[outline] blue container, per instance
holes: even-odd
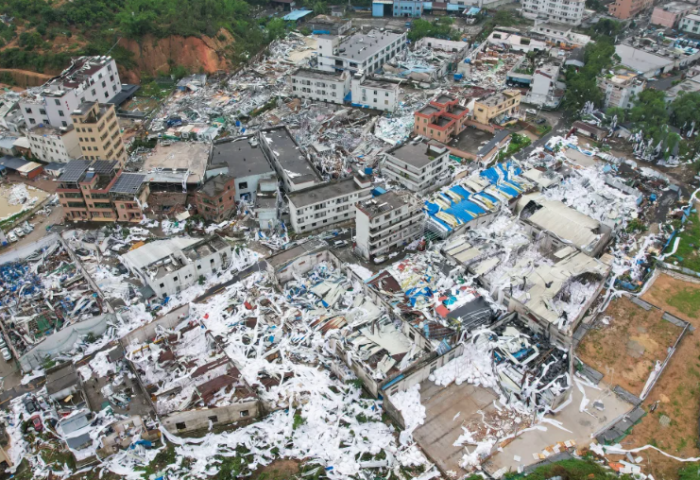
[[[463,74],[461,73],[455,73],[454,76],[454,80],[457,81],[461,81],[463,78]]]
[[[367,175],[372,175],[373,173],[373,169],[370,167],[365,167],[364,172]]]

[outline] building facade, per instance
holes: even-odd
[[[406,48],[406,33],[398,34],[386,31],[373,30],[366,34],[357,34],[344,38],[328,35],[322,35],[317,38],[318,46],[318,68],[325,71],[348,70],[354,73],[361,70],[370,74],[377,70],[385,63],[393,58],[401,51]]]
[[[28,131],[27,136],[33,157],[48,163],[54,162],[65,163],[81,157],[81,152],[78,135],[73,126],[57,128],[47,124],[38,126],[33,128]]]
[[[417,196],[409,191],[392,191],[366,201],[355,204],[356,216],[356,251],[368,260],[387,253],[392,249],[402,245],[406,245],[422,237],[424,232],[424,222],[423,203]]]
[[[392,149],[385,154],[382,166],[382,174],[393,181],[400,183],[406,188],[414,192],[423,192],[439,187],[442,181],[448,177],[449,151],[445,146],[432,141],[430,142],[416,142],[408,143]]]
[[[574,25],[579,25],[582,23],[585,9],[585,0],[522,0],[522,13],[524,17],[532,19],[545,19],[550,21]]]
[[[424,2],[417,0],[393,0],[393,17],[410,17],[419,18],[422,16],[424,8]]]
[[[678,2],[671,2],[666,4],[657,6],[653,9],[651,20],[651,24],[669,28],[676,28],[684,15],[697,7],[694,5],[688,3]]]
[[[370,177],[358,175],[354,177],[335,182],[331,182],[292,193],[287,195],[291,221],[294,231],[298,233],[306,232],[330,226],[339,223],[353,220],[355,216],[355,203],[367,200],[371,197],[372,182]]]
[[[353,77],[351,83],[352,88],[351,93],[351,104],[354,106],[379,110],[393,112],[398,104],[399,100],[400,89],[398,83],[368,78],[362,72],[358,72]]]
[[[642,11],[652,7],[654,0],[615,0],[615,2],[608,4],[608,13],[617,18],[624,20],[635,16]]]
[[[455,135],[456,136],[464,130],[469,111],[466,107],[460,106],[457,98],[442,94],[414,113],[414,134],[419,135],[436,140],[443,143],[449,143]]]
[[[563,94],[563,90],[558,89],[557,84],[559,76],[560,68],[554,65],[547,65],[536,69],[533,75],[533,80],[531,86],[531,90],[527,97],[527,102],[535,105],[556,108],[559,104]]]
[[[215,222],[221,222],[229,218],[235,211],[235,185],[236,179],[227,175],[222,174],[209,178],[195,193],[194,200],[198,214],[202,216],[206,219]]]
[[[605,96],[604,104],[605,108],[617,107],[625,109],[632,107],[632,100],[646,88],[646,79],[642,76],[632,71],[617,72],[613,77],[602,76],[598,78],[598,85]]]
[[[343,104],[345,98],[350,89],[350,73],[345,71],[328,71],[304,68],[300,68],[293,74],[291,79],[293,92],[297,97],[313,100],[339,104]]]
[[[700,15],[696,14],[688,14],[680,20],[679,25],[679,29],[684,33],[692,35],[696,35],[700,34]]]
[[[484,124],[495,123],[500,124],[512,117],[518,113],[521,100],[521,93],[517,90],[506,90],[502,92],[493,94],[483,99],[477,100],[474,105],[473,117],[476,122]]]
[[[323,34],[332,35],[343,35],[349,31],[352,27],[352,21],[341,18],[336,16],[319,15],[308,21],[306,25],[311,30],[313,34],[319,35]]]
[[[127,155],[121,134],[114,105],[95,102],[82,102],[76,110],[71,113],[71,119],[78,134],[78,138],[83,157],[87,160],[117,160],[122,167],[127,160]]]

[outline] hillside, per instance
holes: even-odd
[[[83,54],[96,55],[110,53],[118,62],[124,81],[137,82],[142,78],[171,73],[176,67],[179,72],[212,72],[233,67],[258,51],[285,27],[281,20],[256,19],[254,14],[262,8],[242,0],[115,0],[111,2],[100,0],[0,0],[0,12],[6,21],[0,24],[0,68],[26,70],[50,75],[58,73],[69,64],[69,57]]]

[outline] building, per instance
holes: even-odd
[[[351,81],[351,92],[350,101],[353,106],[373,109],[391,112],[395,110],[399,102],[400,89],[398,83],[389,81],[375,79],[366,77],[363,72],[355,73]]]
[[[608,13],[616,18],[624,20],[635,16],[644,10],[652,7],[654,0],[615,0],[615,2],[608,4]]]
[[[311,163],[306,153],[300,147],[287,127],[276,127],[262,130],[260,136],[260,146],[274,168],[282,182],[283,190],[288,193],[308,188],[323,182],[316,168]]]
[[[511,51],[515,51],[527,53],[531,51],[544,51],[548,49],[548,47],[546,43],[542,41],[533,39],[514,33],[498,30],[491,33],[487,39],[488,44],[506,47]]]
[[[415,45],[416,49],[429,49],[434,55],[447,54],[447,71],[452,71],[456,70],[458,64],[466,58],[470,45],[468,42],[460,41],[455,41],[430,37],[425,37],[417,41]]]
[[[82,102],[102,102],[107,103],[114,97],[121,92],[121,84],[115,61],[110,56],[84,56],[72,60],[71,65],[58,76],[54,78],[41,87],[30,89],[22,93],[20,100],[20,108],[24,115],[28,128],[41,124],[48,124],[57,128],[69,126],[72,122],[70,113],[77,109]]]
[[[302,98],[339,104],[343,104],[346,96],[350,89],[350,82],[351,74],[347,71],[328,71],[305,68],[299,68],[291,77],[292,89],[295,95]]]
[[[457,99],[446,94],[442,94],[414,113],[414,127],[413,131],[415,135],[419,135],[445,143],[449,143],[453,137],[458,135],[464,130],[469,111],[467,108],[460,105]]]
[[[9,136],[5,137],[0,137],[0,155],[10,155],[12,156],[17,155],[17,151],[15,145],[16,140],[17,141],[18,137],[12,137]]]
[[[255,216],[258,222],[259,228],[263,230],[270,230],[276,228],[279,224],[279,210],[278,206],[280,202],[279,190],[277,181],[275,177],[267,179],[263,179],[259,182],[255,200],[254,209]]]
[[[19,133],[20,129],[24,129],[26,125],[26,121],[20,109],[19,100],[19,95],[13,92],[8,92],[0,101],[0,127],[13,133]]]
[[[66,164],[64,171],[58,179],[60,183],[57,192],[63,211],[65,220],[78,221],[121,221],[139,223],[143,218],[142,207],[149,195],[149,187],[143,174],[122,173],[118,161],[97,160],[93,161],[81,160],[75,160]]]
[[[564,63],[565,67],[572,66],[578,68],[583,68],[585,64],[585,50],[582,46],[574,49],[568,54]]]
[[[195,192],[194,201],[198,214],[206,219],[217,223],[227,219],[235,212],[235,185],[236,179],[226,174],[220,174],[207,179],[201,187]]]
[[[649,79],[670,71],[674,68],[674,60],[671,54],[662,56],[647,51],[623,44],[617,44],[615,47],[616,53],[620,58],[620,65],[628,68]]]
[[[35,158],[48,163],[55,162],[59,162],[66,163],[72,160],[80,158],[82,155],[80,147],[78,134],[73,126],[57,128],[47,124],[43,124],[32,128],[28,131],[27,135],[32,153]]]
[[[627,70],[618,70],[613,76],[602,76],[598,77],[598,86],[605,95],[604,108],[616,107],[626,109],[631,107],[633,98],[642,92],[646,87],[647,82],[645,78],[635,72]]]
[[[654,7],[651,18],[651,24],[661,26],[667,28],[676,28],[684,15],[697,7],[691,4],[682,2],[671,2]]]
[[[474,106],[473,117],[476,122],[483,124],[495,123],[500,124],[506,123],[515,116],[518,112],[521,99],[521,93],[517,90],[506,90],[502,92],[493,94],[483,99],[475,101]]]
[[[536,21],[534,26],[530,29],[530,33],[533,37],[542,39],[550,45],[568,50],[584,47],[593,40],[590,36],[583,34],[574,32],[570,24],[545,22]]]
[[[197,188],[203,181],[211,149],[211,144],[202,142],[187,142],[176,141],[172,142],[159,142],[145,160],[141,171],[171,176],[176,184],[193,190]]]
[[[339,223],[353,220],[355,216],[354,204],[371,198],[372,178],[362,175],[355,176],[338,181],[326,183],[302,190],[288,193],[287,198],[293,230],[298,233],[307,232]]]
[[[122,167],[128,159],[120,130],[114,105],[95,102],[82,102],[76,110],[71,113],[71,118],[78,136],[79,143],[84,160],[117,160]]]
[[[345,35],[352,27],[352,21],[341,18],[342,15],[338,16],[318,15],[307,22],[306,26],[316,35],[324,34],[331,35]]]
[[[682,18],[679,23],[679,29],[683,32],[692,35],[698,35],[700,32],[700,14],[691,13]]]
[[[394,148],[385,153],[382,165],[382,174],[391,180],[400,183],[413,192],[424,192],[438,187],[448,178],[449,150],[445,146],[433,141],[425,142],[413,141]]]
[[[538,106],[550,108],[556,108],[560,103],[564,93],[563,89],[559,87],[558,82],[560,67],[553,65],[547,65],[535,69],[531,86],[531,89],[526,98],[526,102]]]
[[[254,203],[259,184],[264,179],[276,179],[275,171],[264,152],[259,146],[260,141],[256,135],[224,139],[214,142],[206,173],[207,178],[221,174],[227,175],[235,179],[235,202],[241,202]]]
[[[177,237],[165,240],[159,240],[148,243],[136,249],[128,251],[122,257],[125,266],[153,290],[158,297],[162,298],[179,293],[198,282],[201,276],[205,277],[227,269],[230,263],[232,252],[231,246],[217,235],[202,239]]]
[[[5,175],[9,171],[13,172],[25,178],[32,179],[36,177],[44,171],[44,165],[36,162],[32,162],[18,157],[4,156],[0,158],[0,174]]]
[[[355,204],[356,230],[356,250],[367,260],[380,256],[399,246],[408,244],[422,237],[424,232],[424,224],[423,203],[416,195],[408,191],[391,191],[377,197]]]
[[[342,38],[337,36],[327,35],[322,35],[317,38],[318,46],[318,68],[326,71],[347,70],[354,72],[361,70],[370,74],[381,68],[383,64],[395,57],[399,52],[406,48],[406,33],[399,34],[386,31],[373,30],[366,34],[357,33],[351,36]]]
[[[532,19],[544,19],[550,21],[574,25],[578,26],[582,23],[584,15],[585,5],[585,0],[523,0],[521,10],[524,17]]]
[[[422,16],[424,8],[424,2],[417,0],[393,0],[393,17],[410,17],[419,18]]]

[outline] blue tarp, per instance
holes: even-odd
[[[469,198],[471,194],[465,189],[461,186],[457,185],[450,188],[450,192],[451,191],[461,196],[465,200]]]
[[[300,19],[312,13],[312,10],[307,10],[302,9],[298,10],[295,10],[281,18],[286,21],[295,21]]]
[[[511,174],[509,171],[509,167],[511,166],[511,162],[504,162],[504,163],[495,165],[495,166],[485,170],[480,173],[480,177],[481,176],[488,179],[491,184],[495,184],[499,182],[499,180],[508,180]],[[512,172],[512,176],[516,176],[523,172],[519,167],[515,167]]]
[[[472,7],[467,11],[466,15],[469,16],[473,16],[479,13],[480,12],[480,8],[476,7]]]
[[[456,4],[447,3],[447,11],[460,11],[462,7]]]

